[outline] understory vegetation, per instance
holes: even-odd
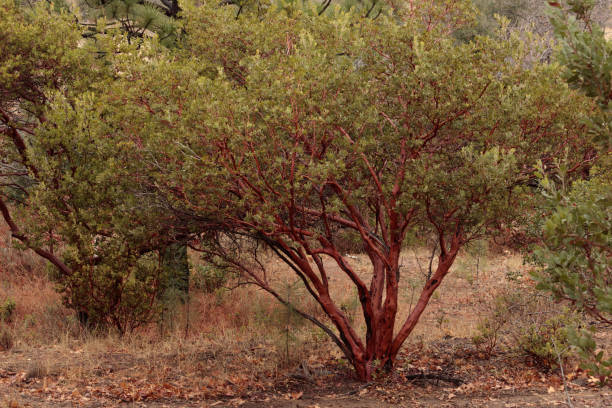
[[[612,198],[611,159],[612,43],[604,28],[611,10],[607,1],[569,0],[557,2],[462,0],[387,1],[357,0],[344,2],[295,0],[27,2],[0,0],[0,261],[0,350],[8,356],[33,353],[36,361],[12,375],[49,389],[52,378],[56,395],[79,374],[54,360],[48,346],[61,353],[125,353],[130,368],[111,360],[118,371],[140,371],[147,357],[162,367],[148,366],[146,379],[157,385],[176,375],[180,382],[138,394],[144,385],[90,386],[88,394],[133,401],[171,396],[200,399],[245,395],[274,388],[281,377],[315,384],[323,378],[353,378],[367,386],[380,381],[437,379],[467,390],[460,366],[494,370],[479,383],[492,387],[519,367],[543,379],[560,378],[551,389],[567,391],[574,379],[605,387],[612,377]],[[100,370],[92,357],[80,370]]]

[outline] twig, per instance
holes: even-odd
[[[457,378],[442,374],[426,373],[422,373],[418,374],[409,375],[405,376],[405,380],[419,380],[423,379],[428,380],[438,380],[448,382],[458,386],[464,383],[464,381],[458,378]]]
[[[317,384],[316,383],[313,379],[308,377],[305,375],[297,373],[289,373],[291,374],[287,374],[286,377],[295,380],[305,382],[313,384]]]
[[[562,379],[564,387],[564,391],[566,398],[567,404],[570,408],[574,408],[573,404],[572,404],[568,390],[568,387],[564,372],[563,364],[562,362],[561,355],[558,349],[555,341],[553,337],[552,339],[552,343],[558,358]]]
[[[339,394],[342,395],[353,395],[357,394],[363,390],[373,384],[369,382],[368,382],[355,389],[343,394]]]
[[[189,292],[187,293],[186,308],[186,319],[185,328],[184,339],[187,340],[189,335],[190,321],[190,299]]]

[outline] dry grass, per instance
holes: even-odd
[[[30,251],[24,251],[13,247],[10,242],[10,236],[5,229],[0,229],[0,305],[10,300],[15,302],[15,309],[9,321],[3,323],[3,329],[9,333],[14,340],[13,347],[39,346],[60,341],[67,336],[71,337],[80,331],[71,312],[65,309],[62,305],[60,296],[53,290],[53,285],[47,278],[47,271],[46,266],[42,260]]]
[[[57,383],[77,385],[88,379],[109,387],[116,378],[141,378],[151,383],[160,384],[177,381],[187,388],[197,391],[207,387],[219,388],[228,384],[240,387],[255,383],[271,383],[314,353],[331,347],[326,338],[274,300],[252,287],[243,287],[230,291],[221,290],[211,294],[194,291],[188,306],[182,307],[163,324],[153,324],[120,338],[114,333],[89,333],[80,329],[73,312],[65,308],[47,277],[46,266],[34,255],[11,247],[5,230],[0,232],[0,259],[0,304],[11,298],[17,304],[10,321],[0,323],[0,331],[4,331],[12,343],[9,351],[4,352],[0,372],[21,373],[24,381],[45,383],[51,378]],[[312,301],[298,302],[307,309],[312,308]]]
[[[0,375],[22,375],[24,383],[33,384],[41,390],[62,390],[68,399],[77,391],[84,398],[127,399],[148,387],[171,387],[181,395],[205,398],[216,393],[229,396],[264,388],[273,388],[302,363],[323,370],[333,361],[338,362],[342,356],[328,338],[317,328],[290,312],[268,295],[253,287],[242,286],[232,290],[219,290],[215,293],[191,292],[189,305],[181,307],[162,324],[153,324],[120,338],[112,332],[91,334],[80,329],[73,313],[62,306],[60,298],[47,278],[45,266],[32,255],[9,247],[6,240],[0,240],[2,264],[0,271],[0,303],[9,298],[15,300],[16,308],[11,322],[2,323],[2,329],[7,330],[13,343],[12,349],[1,353]],[[405,348],[410,349],[421,343],[438,342],[450,337],[471,339],[481,318],[490,310],[496,296],[511,288],[528,288],[530,284],[521,256],[509,253],[490,254],[486,249],[465,251],[458,259],[453,269],[436,293]],[[430,254],[426,249],[409,249],[402,254],[402,297],[398,325],[406,318],[425,280]],[[322,319],[324,315],[283,263],[271,259],[267,266],[279,292],[293,301],[296,306]],[[356,292],[336,265],[328,263],[332,296],[347,313],[361,332],[365,331]],[[369,262],[364,255],[351,255],[348,260],[365,280],[370,276]]]
[[[236,353],[263,346],[270,351],[274,367],[266,368],[276,370],[293,365],[308,357],[310,349],[332,348],[324,335],[261,291],[252,287],[242,287],[229,291],[220,290],[212,294],[193,292],[188,306],[181,309],[170,318],[171,324],[149,326],[121,339],[115,338],[113,334],[92,336],[81,331],[73,314],[62,306],[60,298],[47,278],[45,265],[32,254],[11,247],[8,243],[6,231],[1,231],[0,252],[3,262],[0,272],[0,302],[11,298],[17,303],[12,322],[3,324],[14,340],[14,349],[21,350],[50,344],[71,349],[78,348],[89,354],[119,347],[150,361],[155,353],[168,354],[175,350],[193,347],[185,353],[197,354],[198,350],[219,349],[232,350]],[[506,254],[491,256],[476,256],[466,253],[458,259],[452,271],[433,298],[412,338],[418,341],[435,341],[445,336],[468,337],[474,332],[478,319],[478,307],[484,308],[498,292],[500,281],[507,273],[523,269],[521,256]],[[405,250],[401,257],[403,290],[398,325],[407,316],[425,280],[430,254],[426,249]],[[275,277],[277,290],[300,308],[320,318],[326,319],[315,302],[308,296],[296,277],[279,261],[270,259],[268,274]],[[355,289],[335,264],[329,262],[331,292],[334,299],[347,313],[361,332],[365,330]],[[364,255],[350,255],[348,259],[364,279],[370,278],[369,261]]]

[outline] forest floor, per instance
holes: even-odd
[[[529,352],[524,340],[525,329],[543,327],[562,313],[562,306],[536,293],[521,256],[508,252],[474,248],[459,258],[400,354],[394,374],[379,377],[367,384],[354,381],[350,367],[326,337],[260,292],[248,287],[206,294],[194,290],[189,305],[161,322],[121,338],[113,334],[91,334],[80,330],[72,312],[64,308],[39,262],[0,245],[2,259],[11,261],[0,264],[0,303],[12,298],[17,306],[10,322],[0,323],[0,390],[0,407],[254,407],[299,408],[472,407],[545,407],[568,406],[568,397],[574,407],[612,407],[612,387],[600,387],[570,358],[563,361],[565,380],[554,358],[541,359]],[[402,257],[404,288],[400,318],[407,315],[426,274],[429,256],[425,250],[407,250]],[[359,302],[339,271],[329,264],[337,300],[359,327]],[[303,294],[281,264],[272,264],[272,272],[281,277],[277,284],[304,309],[317,314],[316,307]],[[481,332],[484,319],[500,324],[495,336],[479,343],[473,340]],[[367,259],[358,255],[349,258],[367,278]],[[601,347],[612,349],[612,333],[599,333]]]
[[[352,380],[348,371],[332,360],[270,376],[260,376],[257,381],[249,380],[238,373],[222,380],[211,373],[197,375],[180,370],[179,355],[159,356],[154,362],[144,360],[132,354],[118,351],[87,354],[78,351],[67,356],[65,350],[49,349],[3,355],[0,377],[0,401],[7,407],[236,407],[314,408],[441,407],[545,407],[566,406],[568,396],[575,407],[612,407],[612,389],[598,387],[584,374],[571,369],[565,387],[559,374],[553,371],[547,372],[527,365],[520,357],[501,354],[486,361],[472,355],[468,343],[458,338],[443,343],[428,347],[426,352],[414,349],[403,353],[403,360],[394,375],[363,384]],[[37,372],[31,364],[36,359],[52,360],[55,367]],[[161,363],[166,376],[150,375],[159,369]],[[203,363],[212,356],[201,356]]]

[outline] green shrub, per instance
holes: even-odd
[[[206,293],[213,293],[224,286],[230,278],[231,274],[226,268],[211,264],[204,265],[196,265],[191,274],[191,279],[193,287]]]
[[[581,367],[600,380],[600,384],[604,385],[609,382],[612,377],[612,356],[609,351],[606,352],[598,348],[589,330],[581,329],[583,330],[570,330],[569,335],[569,340],[572,345],[577,350],[578,354],[581,358]]]
[[[72,274],[61,273],[58,269],[52,269],[50,275],[62,297],[65,306],[76,311],[81,324],[90,329],[105,329],[111,327],[123,334],[152,321],[158,316],[161,310],[161,303],[157,301],[167,285],[167,277],[159,266],[157,253],[150,253],[140,256],[132,256],[118,251],[111,255],[112,248],[104,248],[100,243],[96,249],[105,262],[95,266],[91,270],[78,266],[81,261],[75,258],[79,255],[67,251],[64,255],[67,265],[74,266]]]
[[[606,34],[605,28],[597,24],[597,2],[593,0],[567,0],[551,4],[550,20],[560,44],[556,58],[564,67],[564,78],[570,86],[580,90],[595,101],[600,109],[589,115],[585,132],[593,138],[596,161],[582,172],[583,180],[572,183],[570,167],[561,161],[557,166],[559,173],[545,177],[544,166],[540,170],[540,184],[550,207],[550,215],[544,219],[543,232],[543,242],[534,253],[534,259],[542,268],[534,273],[539,289],[550,292],[556,297],[570,302],[577,311],[588,314],[609,330],[612,326],[612,189],[610,143],[612,139],[612,82],[609,77],[612,70],[612,41]],[[589,331],[570,331],[570,341],[582,359],[582,365],[590,374],[599,378],[602,383],[609,381],[612,373],[612,356],[598,348]]]
[[[16,303],[11,299],[7,298],[5,302],[0,306],[0,320],[5,322],[9,322],[11,321],[16,307]]]
[[[548,319],[542,323],[532,324],[523,329],[521,335],[518,339],[518,346],[519,350],[531,357],[541,366],[547,368],[552,368],[557,366],[571,355],[571,347],[569,339],[569,334],[572,328],[579,324],[579,320],[575,314],[571,313],[568,309],[564,309],[563,312]]]

